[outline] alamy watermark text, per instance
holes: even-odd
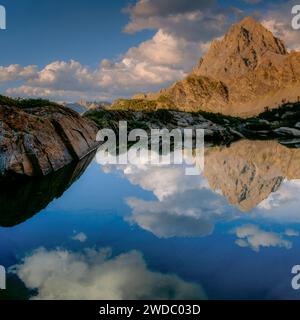
[[[98,132],[97,137],[97,141],[101,143],[96,155],[96,161],[102,165],[117,165],[115,164],[123,165],[130,164],[137,165],[143,163],[147,163],[153,165],[186,164],[185,170],[187,175],[198,175],[203,170],[204,164],[204,137],[205,133],[203,129],[174,129],[170,131],[166,128],[162,129],[152,129],[148,132],[142,129],[135,129],[128,131],[127,121],[119,121],[118,136],[115,131],[111,129],[103,129]]]
[[[295,30],[300,30],[300,3],[299,5],[295,5],[292,9],[292,16],[293,14],[292,23],[292,28]]]
[[[4,6],[2,5],[0,5],[0,30],[6,30],[6,10]]]
[[[0,265],[0,290],[5,290],[6,288],[6,271],[4,267]]]

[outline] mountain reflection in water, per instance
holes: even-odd
[[[202,194],[197,197],[202,204],[210,198],[214,198],[214,206],[206,205],[205,212],[213,210],[221,211],[221,204],[225,205],[224,199],[221,195],[225,197],[229,205],[233,205],[238,209],[244,212],[248,212],[258,206],[275,193],[285,181],[294,181],[300,178],[300,149],[291,149],[283,146],[275,141],[257,141],[243,140],[228,146],[209,147],[205,149],[205,167],[202,175],[197,177],[186,175],[182,167],[173,165],[153,165],[142,161],[138,164],[118,165],[107,165],[102,167],[105,172],[116,171],[123,171],[126,178],[132,183],[152,192],[161,201],[169,197],[170,203],[174,200],[182,205],[189,198],[198,190],[202,190]],[[16,225],[28,219],[43,209],[56,198],[60,198],[63,194],[85,171],[95,155],[91,155],[78,163],[69,165],[55,173],[44,177],[10,180],[4,179],[0,180],[0,203],[1,209],[0,226],[7,227]],[[145,202],[137,203],[131,199],[127,199],[130,206],[134,208],[144,206]],[[181,227],[189,222],[181,217],[176,224]],[[196,229],[196,225],[189,225],[188,228]],[[197,159],[192,160],[197,166]]]
[[[0,225],[6,228],[0,228],[0,263],[7,268],[13,267],[13,273],[9,275],[10,294],[19,288],[29,290],[22,296],[41,299],[143,299],[202,298],[229,299],[233,298],[248,299],[289,298],[298,299],[297,294],[290,286],[292,265],[300,263],[297,259],[297,249],[300,244],[300,217],[299,213],[300,197],[300,149],[289,149],[274,141],[255,141],[243,140],[226,147],[207,147],[205,151],[204,172],[195,176],[186,176],[185,165],[150,165],[144,158],[134,164],[120,165],[99,165],[89,157],[77,165],[69,166],[53,175],[38,179],[0,183]],[[68,272],[79,263],[87,272],[83,278],[77,273]],[[197,165],[197,159],[189,159]]]
[[[232,144],[229,148],[217,147],[206,150],[205,157],[205,169],[204,174],[213,190],[221,190],[223,195],[227,198],[228,202],[236,206],[243,211],[249,211],[257,206],[273,192],[277,191],[282,183],[286,179],[291,180],[300,179],[300,149],[290,149],[283,146],[275,141],[253,141],[245,140]]]
[[[125,218],[128,222],[135,223],[142,228],[151,232],[160,238],[181,237],[193,237],[206,236],[212,233],[216,222],[239,218],[244,212],[248,212],[250,218],[255,212],[259,212],[279,208],[283,204],[295,201],[300,184],[297,180],[300,175],[300,149],[289,149],[274,141],[253,141],[245,140],[234,143],[228,147],[211,147],[205,149],[204,172],[198,176],[187,176],[183,167],[163,165],[154,166],[146,163],[135,165],[106,166],[104,171],[109,172],[120,170],[131,183],[151,192],[156,196],[157,200],[147,201],[134,197],[127,198],[126,202],[132,210],[132,214]],[[198,162],[194,158],[194,163]]]

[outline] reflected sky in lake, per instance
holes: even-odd
[[[7,284],[8,290],[0,293],[0,298],[74,299],[300,299],[300,292],[291,289],[292,266],[300,263],[299,249],[300,245],[300,197],[300,150],[286,148],[273,141],[240,141],[228,147],[212,147],[205,151],[205,170],[200,176],[186,176],[184,165],[159,165],[153,166],[143,163],[132,165],[113,165],[101,166],[94,161],[72,168],[44,181],[20,185],[17,199],[12,197],[13,188],[1,189],[0,263],[10,270]]]

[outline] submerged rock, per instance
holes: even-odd
[[[22,108],[0,105],[0,175],[9,175],[14,174],[30,176],[45,175],[54,172],[75,160],[81,159],[97,146],[96,139],[97,128],[92,123],[75,112],[69,109],[59,106],[47,106],[31,108]]]

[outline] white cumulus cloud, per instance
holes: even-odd
[[[14,271],[29,289],[34,289],[38,291],[38,294],[32,297],[33,299],[52,300],[82,300],[86,299],[95,300],[120,300],[127,299],[131,300],[140,299],[200,299],[205,297],[203,291],[199,285],[187,282],[174,275],[164,274],[148,270],[145,262],[141,254],[136,251],[129,252],[113,257],[109,249],[98,250],[92,249],[87,249],[82,253],[77,253],[63,249],[49,250],[41,248],[26,257],[22,263],[14,267]]]
[[[241,247],[249,247],[253,250],[258,252],[261,247],[280,247],[288,249],[292,248],[292,242],[286,239],[280,234],[275,232],[267,231],[260,229],[258,226],[251,224],[245,225],[238,227],[233,231],[239,239],[236,240],[236,244]],[[288,232],[284,234],[288,236]]]
[[[15,65],[10,65],[6,67],[2,66],[0,66],[0,83],[10,82],[14,81],[23,80],[27,80],[37,75],[38,70],[37,66],[33,65],[28,66],[24,67],[18,64],[13,64]]]
[[[24,68],[18,66],[0,67],[0,82],[6,82],[16,80],[24,80],[22,84],[15,87],[11,87],[7,90],[7,94],[11,95],[20,96],[66,97],[74,97],[74,99],[82,97],[113,99],[122,96],[130,96],[140,91],[155,90],[165,85],[168,85],[177,80],[183,78],[192,67],[207,48],[207,44],[191,42],[176,37],[159,30],[152,39],[142,42],[139,46],[130,48],[119,60],[115,61],[106,59],[101,61],[97,69],[91,69],[74,60],[68,61],[55,61],[47,65],[39,71],[36,67],[29,66]]]

